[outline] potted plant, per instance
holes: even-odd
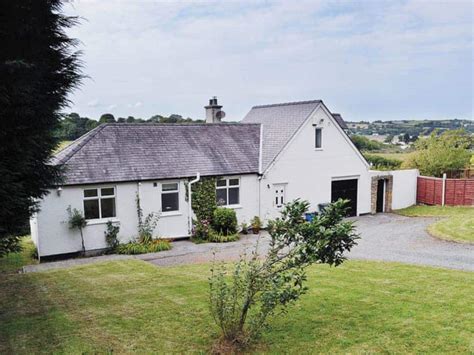
[[[249,233],[248,232],[249,227],[247,223],[243,222],[242,222],[240,226],[241,228],[241,233],[245,235]]]
[[[262,226],[262,224],[261,220],[259,216],[254,216],[252,220],[251,221],[251,226],[253,234],[259,234],[260,230]]]

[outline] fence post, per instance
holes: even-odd
[[[442,206],[445,206],[445,202],[446,188],[446,177],[447,177],[446,173],[443,173],[442,182]]]

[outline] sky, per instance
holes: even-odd
[[[316,0],[191,2],[136,0],[74,0],[63,7],[65,14],[81,17],[81,24],[67,31],[69,35],[80,40],[79,50],[83,52],[83,73],[89,76],[70,97],[72,104],[68,110],[97,120],[102,113],[110,112],[117,117],[131,116],[145,118],[158,114],[165,115],[176,114],[197,119],[204,117],[204,108],[210,97],[217,96],[227,115],[226,120],[239,121],[255,105],[321,99],[331,111],[341,113],[346,121],[363,120],[473,118],[473,3],[469,0],[421,1],[417,0],[395,1],[320,1]]]

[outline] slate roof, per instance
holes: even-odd
[[[52,159],[52,164],[65,166],[65,185],[178,178],[195,176],[198,171],[202,176],[259,173],[260,124],[138,124],[114,123],[101,125],[75,141]]]
[[[341,115],[342,114],[336,113],[332,113],[332,115],[336,121],[341,127],[341,128],[345,130],[349,128],[343,119]]]

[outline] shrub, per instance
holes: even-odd
[[[214,210],[213,216],[213,221],[212,225],[214,230],[220,234],[225,236],[237,233],[237,219],[236,214],[234,210],[227,208],[219,207]]]
[[[106,225],[106,230],[104,233],[107,246],[111,249],[115,249],[119,244],[119,242],[117,236],[119,232],[120,228],[119,226],[114,226],[112,222],[108,221]]]
[[[236,241],[240,238],[239,237],[238,233],[224,235],[211,229],[208,235],[206,240],[209,242],[219,243],[223,243]]]
[[[402,163],[402,161],[397,159],[393,159],[387,158],[381,156],[365,154],[366,155],[364,155],[368,162],[372,164],[372,168],[378,170],[394,170],[399,169]]]
[[[152,242],[154,229],[155,229],[159,219],[159,215],[155,212],[149,213],[143,220],[143,211],[141,207],[140,200],[138,193],[136,195],[136,205],[138,221],[138,229],[139,241],[142,243],[147,243]]]
[[[131,255],[142,254],[147,253],[158,252],[171,249],[171,244],[168,240],[160,239],[154,239],[147,243],[141,243],[136,241],[118,245],[115,250],[117,254],[126,254]]]
[[[232,347],[243,347],[258,336],[266,325],[269,317],[284,313],[289,305],[298,300],[307,290],[304,284],[306,280],[305,268],[312,264],[321,263],[337,266],[345,260],[343,253],[350,250],[356,243],[357,236],[353,222],[343,220],[347,209],[348,201],[340,200],[328,206],[323,213],[317,216],[309,223],[302,216],[308,211],[309,202],[296,200],[285,205],[281,213],[281,217],[273,221],[270,235],[271,239],[268,252],[262,260],[256,248],[249,258],[242,256],[230,273],[226,264],[212,265],[210,282],[210,307],[212,316],[222,332],[221,342]]]
[[[241,233],[246,235],[247,233],[248,235],[248,231],[249,227],[248,224],[244,222],[242,222],[240,226],[241,228]]]

